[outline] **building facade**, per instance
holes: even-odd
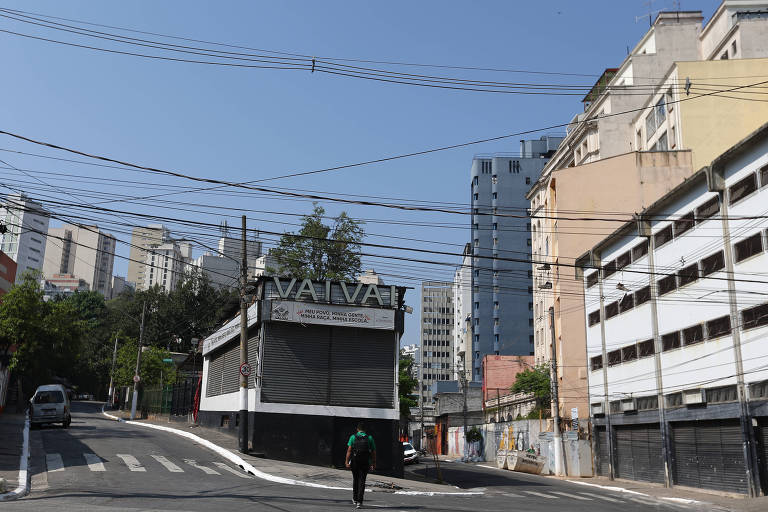
[[[461,264],[457,269],[454,275],[453,289],[454,307],[453,343],[454,351],[454,371],[453,380],[460,381],[463,373],[465,378],[472,381],[472,359],[471,336],[471,332],[472,284],[472,251],[471,244],[466,244],[464,250]]]
[[[586,306],[582,322],[586,324],[590,407],[596,435],[596,467],[602,475],[757,495],[762,482],[764,492],[768,490],[768,352],[768,303],[764,294],[768,283],[762,276],[768,262],[768,235],[762,217],[768,197],[768,124],[763,126],[640,213],[637,221],[625,224],[578,259],[577,265],[584,270],[582,283]]]
[[[453,283],[434,281],[424,281],[421,287],[421,331],[420,335],[422,355],[420,369],[420,402],[423,407],[432,407],[433,383],[451,380],[454,374],[453,337]]]
[[[145,267],[146,277],[144,282],[147,289],[158,286],[167,292],[174,291],[184,275],[186,266],[186,262],[183,258],[178,244],[174,242],[170,242],[161,245],[149,248],[146,252],[146,260]]]
[[[17,266],[15,261],[9,256],[0,250],[0,297],[10,291],[15,282],[16,272]]]
[[[5,198],[3,206],[3,223],[8,230],[2,236],[2,242],[0,242],[0,249],[12,259],[17,265],[15,281],[20,283],[26,270],[34,270],[41,271],[45,260],[45,240],[49,223],[49,214],[40,203],[30,200],[25,194],[11,194]]]
[[[533,351],[533,330],[532,291],[530,287],[530,265],[526,263],[531,253],[530,224],[526,217],[528,203],[524,195],[540,174],[549,157],[555,152],[563,137],[545,136],[538,140],[521,141],[521,152],[519,156],[503,155],[476,156],[471,171],[471,202],[472,206],[471,245],[471,309],[473,337],[472,348],[472,380],[480,382],[482,357],[488,354],[515,355],[531,355]]]
[[[135,285],[136,290],[146,290],[149,271],[147,267],[147,261],[148,249],[154,246],[159,246],[171,241],[170,231],[163,224],[152,224],[144,227],[136,227],[132,229],[131,245],[129,253],[129,260],[126,280]]]
[[[59,228],[49,228],[45,252],[45,262],[43,266],[43,279],[51,279],[57,275],[70,274],[84,280],[89,290],[100,292],[106,299],[111,296],[112,277],[116,240],[112,235],[101,230],[97,226],[77,225],[66,224]]]

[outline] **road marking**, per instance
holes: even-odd
[[[592,498],[588,498],[586,497],[559,491],[549,491],[555,494],[556,494],[569,498],[571,498],[579,500],[592,500]]]
[[[184,459],[184,462],[190,465],[191,466],[201,470],[207,474],[212,475],[221,475],[218,472],[208,467],[197,464],[196,460],[192,459]]]
[[[157,455],[150,455],[168,470],[168,471],[177,473],[184,472],[182,468],[171,462],[170,460],[163,456]]]
[[[213,462],[213,464],[222,469],[230,472],[236,475],[241,478],[250,479],[251,477],[244,473],[240,471],[238,471],[224,463],[220,462]]]
[[[91,453],[82,453],[88,465],[90,470],[94,472],[101,472],[106,471],[105,467],[100,457],[95,454]]]
[[[62,458],[60,454],[56,453],[46,453],[46,464],[48,472],[57,472],[65,470]]]
[[[540,497],[551,499],[558,499],[558,497],[557,496],[553,496],[546,494],[534,491],[523,491],[524,493]]]
[[[503,495],[507,497],[518,498],[523,498],[524,496],[518,494],[510,493],[503,493]]]
[[[586,492],[582,492],[578,494],[589,496],[600,499],[612,502],[620,503],[623,501],[618,499],[600,495]]]
[[[146,472],[146,468],[143,467],[136,458],[131,455],[127,454],[116,454],[117,457],[121,458],[128,467],[132,472]]]

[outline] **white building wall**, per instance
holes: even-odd
[[[41,204],[30,200],[22,194],[12,194],[7,196],[4,206],[4,223],[9,230],[2,236],[1,249],[17,263],[16,283],[20,283],[26,270],[42,270],[45,254],[46,241],[45,241],[49,223],[49,217]]]

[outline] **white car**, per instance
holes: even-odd
[[[414,464],[419,462],[419,455],[417,451],[413,447],[409,442],[403,442],[404,464],[414,463]]]
[[[67,429],[71,423],[70,402],[68,394],[64,386],[57,384],[49,385],[39,386],[30,401],[30,421],[32,426],[35,426],[48,423],[61,423]]]

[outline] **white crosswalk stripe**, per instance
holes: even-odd
[[[556,496],[551,496],[551,495],[538,492],[534,491],[523,491],[524,493],[529,494],[535,496],[551,499],[558,499],[558,497]]]
[[[48,472],[59,472],[65,470],[62,457],[59,453],[46,453],[46,464]]]
[[[220,462],[213,462],[213,464],[221,469],[225,470],[234,474],[242,478],[250,479],[251,477],[247,474],[243,472],[237,470],[231,467],[224,463]]]
[[[121,458],[128,467],[132,472],[146,472],[146,468],[142,466],[140,462],[133,456],[128,454],[116,454],[117,457]]]
[[[587,492],[581,492],[579,494],[603,500],[613,502],[620,503],[623,501],[622,500],[606,496],[596,494]]]
[[[201,470],[207,474],[212,475],[219,475],[221,474],[211,468],[197,464],[196,460],[192,459],[184,459],[185,463],[191,466]]]
[[[515,498],[522,498],[525,496],[519,495],[521,494],[507,493],[503,493],[504,496]]]
[[[84,457],[89,468],[93,472],[102,472],[107,471],[100,457],[95,454],[91,453],[83,453],[83,457]]]
[[[578,500],[592,500],[592,498],[584,497],[585,496],[580,496],[574,493],[569,493],[558,491],[550,491],[554,494],[555,494],[568,498],[570,498]]]
[[[157,455],[151,455],[152,459],[153,458],[162,465],[169,471],[178,473],[181,472],[185,472],[182,468],[172,462],[167,458],[163,456]]]

